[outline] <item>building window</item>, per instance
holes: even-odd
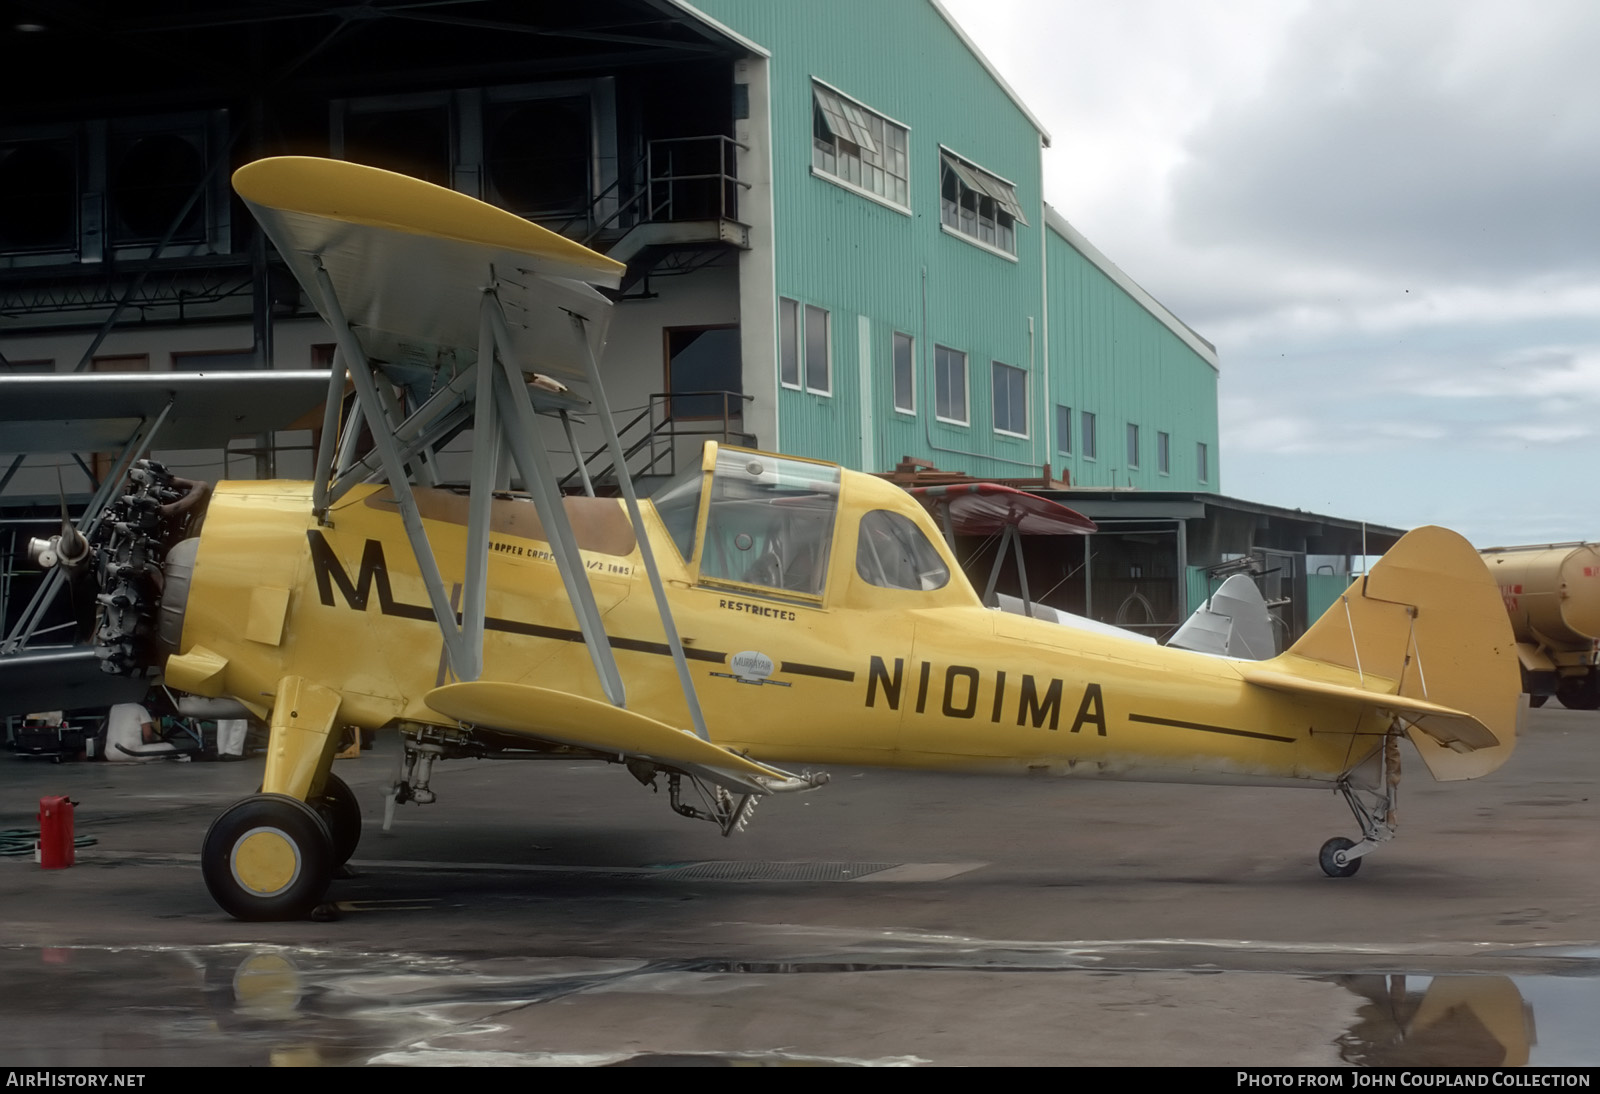
[[[831,395],[831,372],[829,326],[829,313],[825,310],[810,304],[805,306],[805,381],[807,390],[818,394]]]
[[[785,386],[798,389],[804,384],[805,389],[817,394],[831,395],[831,366],[829,350],[829,312],[810,304],[803,305],[803,330],[802,325],[802,304],[787,298],[780,298],[780,324],[779,339],[780,381]]]
[[[1056,409],[1056,419],[1057,451],[1062,454],[1069,456],[1072,452],[1072,411],[1070,407],[1057,404]]]
[[[1126,428],[1127,450],[1126,467],[1131,470],[1139,468],[1140,462],[1139,425],[1128,423]]]
[[[995,361],[992,365],[992,385],[993,425],[996,432],[1023,437],[1028,436],[1027,393],[1027,375],[1024,370]]]
[[[799,337],[799,305],[797,301],[780,297],[780,327],[779,338],[780,380],[784,386],[796,388],[801,387],[801,353]]]
[[[1209,476],[1208,445],[1204,443],[1197,443],[1197,469],[1198,481],[1202,483],[1208,482]]]
[[[817,172],[848,184],[903,208],[909,208],[908,130],[821,84],[813,83],[813,169]]]
[[[893,371],[893,390],[894,408],[898,411],[914,414],[916,410],[914,372],[914,343],[911,336],[896,331],[893,335],[892,361]]]
[[[1012,255],[1016,254],[1015,223],[1027,224],[1013,185],[946,150],[941,150],[941,221],[946,228]]]
[[[969,424],[967,405],[967,355],[960,351],[935,345],[936,415],[940,420],[962,425]]]
[[[1096,414],[1085,411],[1081,417],[1081,426],[1080,441],[1082,458],[1093,460],[1097,458],[1097,447]]]
[[[1170,434],[1163,432],[1157,432],[1157,470],[1162,475],[1170,475]]]

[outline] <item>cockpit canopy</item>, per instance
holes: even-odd
[[[657,493],[652,501],[685,563],[698,566],[699,583],[802,602],[820,602],[827,590],[829,559],[840,518],[841,470],[834,465],[720,446],[709,447],[702,467],[684,473]],[[946,587],[952,578],[949,565],[915,518],[919,512],[908,502],[909,514],[874,506],[861,514],[855,533],[855,574],[869,585],[884,589],[929,591]]]

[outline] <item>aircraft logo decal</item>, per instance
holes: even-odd
[[[710,674],[715,677],[732,679],[743,684],[757,685],[772,684],[785,687],[793,686],[788,682],[769,679],[775,667],[771,657],[759,651],[747,650],[733,654],[729,662],[733,671],[729,673],[715,672]]]

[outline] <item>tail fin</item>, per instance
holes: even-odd
[[[1371,706],[1387,710],[1407,723],[1407,732],[1435,779],[1446,781],[1475,778],[1499,768],[1514,748],[1521,688],[1514,637],[1495,583],[1475,550],[1459,535],[1438,527],[1421,527],[1407,534],[1362,578],[1357,580],[1290,650],[1245,676],[1264,686],[1367,696]],[[1388,703],[1371,701],[1379,696],[1392,696]]]

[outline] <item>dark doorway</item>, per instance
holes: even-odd
[[[742,415],[742,400],[717,393],[742,394],[742,374],[740,350],[740,329],[736,326],[704,328],[668,328],[664,330],[666,350],[668,391],[671,395],[670,414],[678,419],[739,419]]]

